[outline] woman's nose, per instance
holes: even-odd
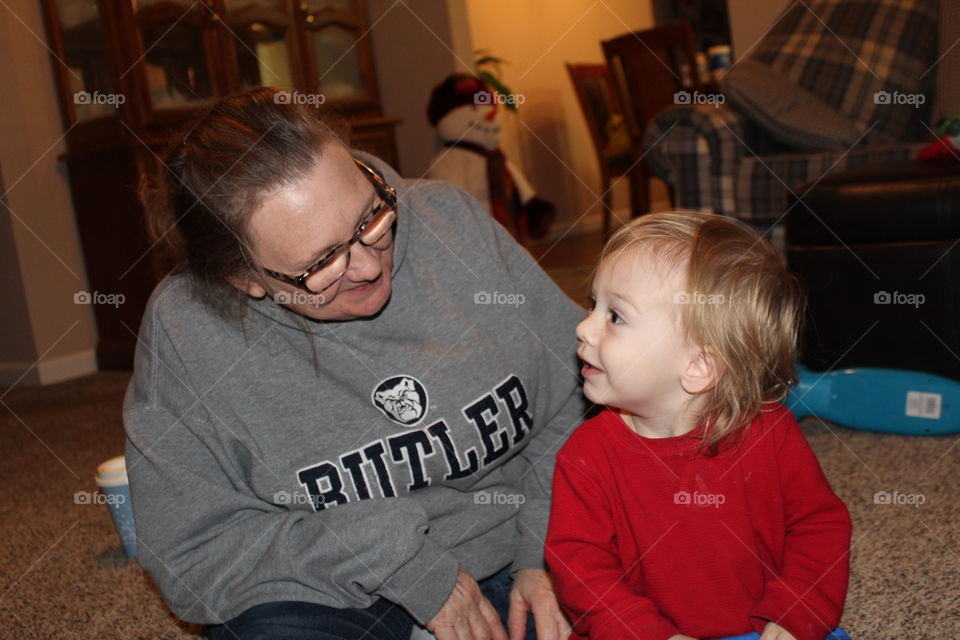
[[[382,270],[381,257],[382,251],[377,250],[366,247],[361,242],[356,242],[350,248],[351,254],[349,267],[345,275],[345,277],[354,282],[360,282],[373,280],[377,278]]]

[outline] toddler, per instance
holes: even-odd
[[[578,635],[596,640],[691,640],[760,632],[763,640],[823,640],[839,622],[847,589],[851,524],[846,506],[833,492],[793,416],[780,403],[794,377],[793,357],[801,308],[799,289],[780,254],[747,226],[727,217],[689,211],[646,215],[617,232],[605,247],[592,287],[593,310],[576,329],[586,397],[608,408],[576,430],[557,455],[546,555],[559,598]]]

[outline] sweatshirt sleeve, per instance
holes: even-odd
[[[614,538],[614,523],[608,502],[600,485],[575,462],[561,453],[557,462],[554,479],[552,512],[546,550],[558,597],[578,634],[593,640],[621,640],[626,637],[641,640],[666,640],[681,631],[664,617],[651,599],[635,592],[621,580],[626,571],[619,561]]]
[[[781,413],[772,415],[771,419],[788,421],[778,455],[777,463],[785,508],[786,534],[781,574],[766,584],[762,598],[751,611],[751,620],[756,630],[761,631],[768,621],[776,622],[800,640],[821,640],[839,624],[848,587],[851,522],[847,507],[833,492],[815,456],[793,417],[783,408]]]
[[[238,424],[229,425],[229,416],[213,416],[205,409],[203,396],[212,390],[196,390],[154,312],[144,318],[134,377],[125,399],[126,457],[137,530],[139,562],[147,570],[174,613],[189,622],[216,623],[229,620],[255,604],[281,600],[314,602],[335,607],[367,607],[379,596],[401,605],[422,625],[437,613],[453,589],[459,564],[453,556],[425,536],[429,523],[424,509],[413,499],[395,498],[344,504],[318,512],[292,509],[253,493],[247,480],[252,474],[269,473],[261,452],[252,451],[230,436]]]
[[[519,543],[512,566],[513,571],[530,568],[546,569],[543,550],[550,513],[550,500],[556,453],[576,427],[583,421],[588,405],[582,393],[576,349],[576,325],[586,316],[586,312],[567,297],[522,246],[471,197],[461,190],[461,194],[471,216],[482,232],[490,253],[500,265],[505,265],[508,277],[517,292],[525,296],[516,320],[521,323],[530,340],[540,347],[537,394],[533,437],[521,454],[529,464],[521,482],[525,499],[517,520]]]

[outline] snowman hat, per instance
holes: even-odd
[[[427,117],[431,125],[435,127],[442,118],[455,108],[470,104],[493,104],[493,91],[481,80],[477,77],[469,74],[456,73],[449,76],[432,90],[427,109]],[[477,101],[476,96],[479,92],[487,94],[487,98],[482,101]]]

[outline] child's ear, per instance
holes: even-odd
[[[681,385],[685,392],[694,395],[707,391],[717,384],[719,377],[718,363],[714,354],[706,350],[698,350],[690,361],[681,378]]]

